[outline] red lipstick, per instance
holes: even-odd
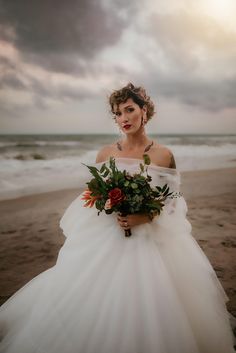
[[[129,124],[127,124],[123,126],[124,129],[128,129],[132,126]]]

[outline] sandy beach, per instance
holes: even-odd
[[[30,280],[38,274],[54,265],[56,261],[58,252],[63,244],[65,239],[59,226],[59,221],[68,205],[80,194],[81,190],[75,189],[69,189],[32,195],[10,200],[0,201],[1,224],[0,229],[1,236],[0,257],[0,304],[4,303],[9,297]],[[236,317],[236,270],[235,250],[236,242],[236,168],[226,168],[228,169],[187,172],[181,172],[182,181],[181,190],[188,206],[188,212],[187,216],[192,225],[192,234],[206,254],[214,268],[230,300],[226,305],[229,311]]]

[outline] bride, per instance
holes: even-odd
[[[186,217],[187,206],[183,196],[173,199],[166,203],[160,215],[152,216],[147,214],[122,216],[113,214],[108,216],[102,212],[98,217],[96,208],[86,208],[80,195],[70,204],[60,221],[66,240],[58,255],[56,265],[35,277],[11,297],[0,309],[0,332],[1,338],[0,353],[233,353],[233,335],[225,303],[229,300],[209,261],[191,234],[191,225]],[[176,167],[173,154],[169,149],[150,139],[145,132],[145,126],[154,114],[154,105],[143,88],[130,84],[112,93],[109,100],[111,108],[116,123],[125,134],[125,138],[101,149],[98,154],[94,165],[98,167],[107,162],[111,156],[115,157],[117,168],[133,173],[137,172],[144,153],[148,154],[151,160],[148,171],[152,178],[153,185],[163,185],[167,182],[172,191],[180,191],[180,174]],[[132,227],[132,237],[124,237],[124,230]]]

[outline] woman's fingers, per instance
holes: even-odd
[[[118,222],[123,229],[125,229],[125,230],[130,228],[127,217],[122,216],[118,216],[117,218]]]

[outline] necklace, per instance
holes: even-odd
[[[152,141],[149,145],[145,147],[144,152],[145,152],[149,151],[152,146],[154,142]],[[122,148],[120,143],[118,140],[117,144],[117,148],[121,151],[122,151]]]

